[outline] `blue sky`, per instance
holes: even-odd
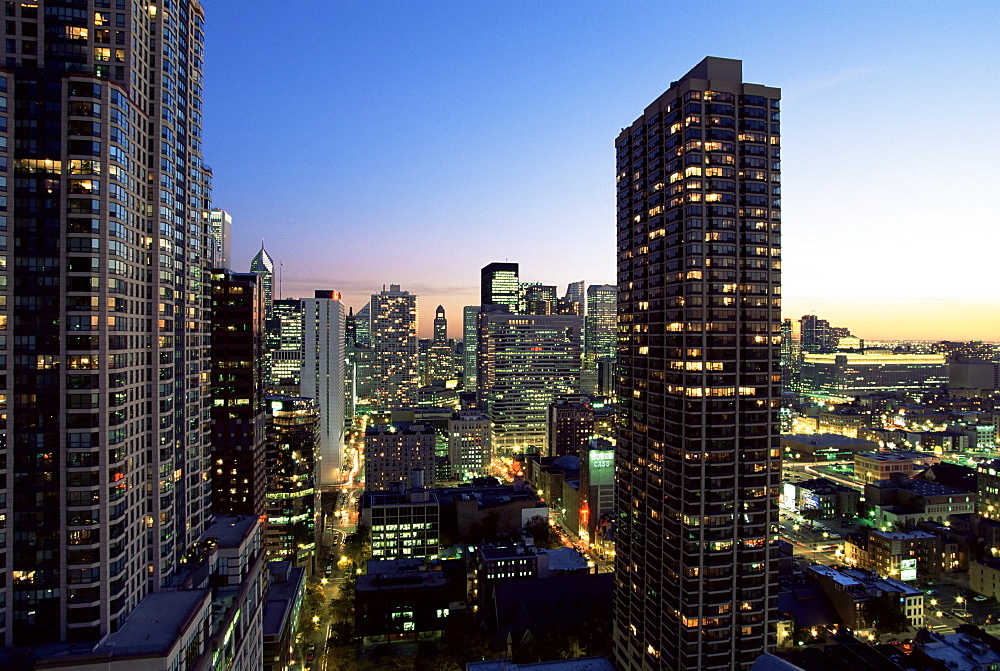
[[[234,267],[243,270],[263,240],[272,257],[283,264],[283,295],[310,296],[313,288],[337,288],[356,309],[384,284],[397,283],[421,296],[421,321],[429,324],[436,304],[445,304],[457,337],[460,306],[478,302],[478,269],[494,260],[518,261],[526,281],[614,283],[614,138],[657,96],[707,54],[744,60],[744,80],[782,88],[784,311],[788,317],[814,311],[863,337],[1000,339],[1000,296],[994,271],[998,220],[1000,13],[995,2],[455,2],[328,2],[297,0],[275,3],[207,0],[206,159],[215,172],[215,204],[234,216]]]

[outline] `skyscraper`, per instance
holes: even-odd
[[[585,288],[585,280],[568,283],[566,294],[560,302],[559,314],[574,314],[584,316],[586,307],[584,286]]]
[[[741,61],[710,57],[702,61],[650,105],[617,137],[619,339],[619,441],[616,448],[617,576],[614,634],[618,669],[723,670],[748,669],[757,656],[772,647],[778,575],[770,527],[776,523],[781,463],[778,439],[780,300],[779,89],[743,82]]]
[[[320,415],[320,435],[317,459],[317,482],[320,487],[326,489],[337,486],[341,483],[342,452],[345,427],[345,313],[340,293],[328,290],[315,290],[313,298],[301,298],[303,325],[303,360],[300,378],[301,396],[315,399]]]
[[[260,516],[264,513],[265,489],[265,443],[263,294],[259,275],[254,273],[240,273],[219,269],[212,273],[211,409],[212,437],[212,509],[215,514]]]
[[[559,314],[559,301],[556,295],[556,287],[552,285],[543,285],[536,282],[531,283],[521,283],[521,307],[524,313],[538,315]]]
[[[495,262],[481,268],[481,306],[496,305],[506,306],[511,313],[519,313],[521,301],[519,277],[519,267],[517,263]]]
[[[281,389],[283,393],[298,394],[304,355],[303,338],[303,308],[301,299],[281,299],[273,302],[271,317],[268,321],[267,340],[269,372],[268,381],[270,387]]]
[[[253,273],[259,274],[261,278],[265,303],[265,317],[269,319],[272,315],[272,311],[274,295],[273,289],[274,281],[274,262],[264,248],[263,242],[261,248],[251,261],[249,270]]]
[[[476,391],[477,387],[478,332],[478,315],[480,311],[480,306],[463,306],[463,338],[464,390],[470,392]]]
[[[214,207],[208,214],[210,236],[214,242],[214,268],[231,269],[232,217],[230,213]]]
[[[288,560],[311,571],[317,547],[317,531],[316,459],[319,443],[319,409],[315,401],[309,398],[272,395],[266,397],[267,416],[266,420],[267,502],[268,522],[266,532],[268,558],[275,560]]]
[[[6,578],[0,587],[0,641],[8,645],[94,640],[117,629],[146,594],[170,583],[181,558],[210,522],[210,425],[208,415],[209,270],[213,262],[205,213],[210,207],[211,173],[202,162],[203,9],[196,0],[178,0],[169,6],[116,3],[11,3],[6,10],[7,57],[1,75],[0,173],[11,188],[0,199],[0,227],[11,239],[0,274],[0,283],[9,293],[0,310],[8,353],[1,362],[11,422],[0,431],[0,450],[9,470],[0,503],[9,543],[0,548]]]
[[[371,327],[370,335],[373,354],[372,373],[374,387],[372,391],[372,407],[383,409],[415,404],[418,384],[417,296],[401,290],[399,285],[390,285],[389,289],[373,295],[370,302]]]
[[[364,346],[370,346],[371,342],[371,305],[369,301],[360,309],[355,316],[355,330],[356,344]]]
[[[458,373],[454,364],[454,349],[447,337],[447,321],[444,308],[439,305],[436,310],[433,325],[433,339],[427,348],[424,358],[425,364],[421,374],[423,384],[428,385],[438,381],[457,379]]]
[[[618,289],[617,285],[590,285],[587,289],[587,299],[585,345],[585,352],[594,359],[607,356],[615,356],[617,345],[617,299]]]
[[[443,306],[439,305],[436,310],[433,325],[433,345],[446,345],[448,341],[447,336],[447,322]]]

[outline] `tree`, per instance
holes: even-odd
[[[903,612],[899,607],[897,602],[891,597],[872,598],[863,604],[861,610],[862,616],[865,622],[874,629],[877,635],[896,633],[908,630],[908,622]]]
[[[312,577],[306,584],[302,607],[300,611],[298,629],[306,637],[310,637],[318,631],[320,622],[323,618],[326,605],[326,595],[319,581]]]
[[[371,538],[370,529],[360,524],[354,532],[346,536],[343,548],[343,554],[355,565],[360,567],[371,555]]]
[[[546,519],[540,516],[535,516],[529,520],[525,526],[525,530],[533,536],[536,547],[544,549],[551,549],[563,546],[559,536]]]

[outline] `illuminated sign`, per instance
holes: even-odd
[[[614,463],[614,450],[589,450],[590,467],[591,469],[612,468]]]
[[[905,559],[900,561],[900,572],[901,580],[906,581],[917,580],[917,559]]]

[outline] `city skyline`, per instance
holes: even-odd
[[[672,21],[712,26],[710,41],[702,32],[654,40],[666,26],[655,3],[633,3],[627,12],[599,5],[466,7],[441,2],[422,6],[298,3],[282,22],[267,21],[263,9],[219,2],[210,19],[206,150],[216,175],[214,205],[234,214],[233,268],[242,271],[263,240],[279,268],[283,296],[308,296],[316,287],[334,287],[356,311],[382,284],[399,284],[452,314],[478,302],[478,269],[494,260],[520,263],[522,279],[560,286],[582,278],[590,284],[613,283],[613,193],[607,185],[614,159],[611,141],[625,115],[650,103],[645,92],[664,89],[673,73],[709,54],[743,59],[748,81],[781,81],[794,121],[785,127],[786,219],[783,316],[797,318],[812,311],[869,339],[990,339],[1000,326],[1000,309],[990,287],[988,245],[972,245],[983,222],[996,219],[997,207],[986,200],[995,174],[988,161],[1000,146],[988,123],[999,103],[996,87],[981,86],[996,69],[995,17],[987,3],[964,3],[961,11],[924,4],[899,15],[894,5],[811,7],[808,16],[769,4],[766,21],[756,5],[724,3],[722,8],[678,7]],[[961,135],[930,131],[929,101],[948,97],[945,89],[975,94],[979,114],[963,115]],[[266,24],[269,38],[297,47],[251,54],[220,46],[259,32]],[[283,156],[267,172],[256,168],[261,150]],[[391,240],[373,264],[364,247],[379,240]],[[646,45],[641,64],[621,45],[631,41]],[[265,94],[248,85],[247,71],[271,85]],[[446,240],[467,239],[469,251],[449,253]],[[447,263],[420,264],[413,259],[451,253]],[[421,336],[429,334],[433,311],[421,315]],[[932,174],[919,158],[931,153],[938,168]],[[293,118],[298,121],[263,125],[261,118]],[[624,85],[607,90],[625,72]]]

